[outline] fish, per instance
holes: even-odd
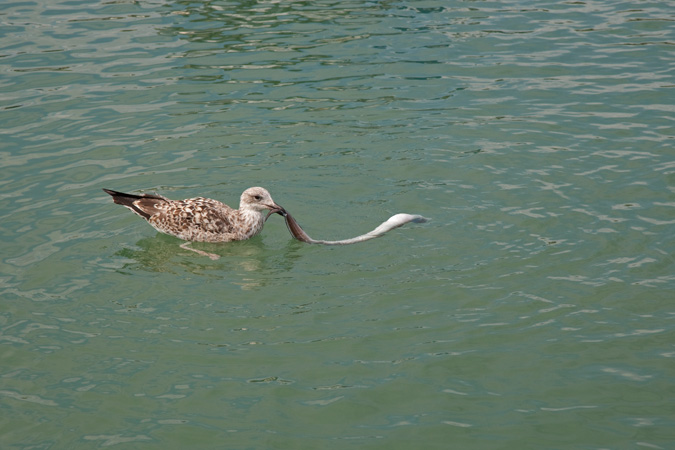
[[[342,240],[319,240],[311,238],[304,230],[290,213],[284,207],[274,211],[270,210],[266,218],[273,214],[278,214],[283,216],[287,227],[290,233],[295,239],[308,244],[337,245],[348,245],[363,242],[379,237],[392,230],[411,222],[418,223],[423,223],[428,221],[429,219],[420,215],[401,213],[392,216],[373,230],[369,232],[356,237]]]

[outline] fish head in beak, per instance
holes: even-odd
[[[278,206],[276,203],[272,206],[268,207],[269,211],[266,217],[265,218],[265,222],[271,215],[275,214],[278,214],[284,217],[286,217],[287,213],[285,209],[279,205]]]

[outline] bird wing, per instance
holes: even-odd
[[[163,212],[172,201],[164,197],[146,194],[133,201],[133,205],[132,209],[141,213],[142,216],[148,219],[156,214]]]
[[[156,205],[172,201],[160,195],[142,194],[143,195],[130,194],[107,189],[102,189],[107,193],[112,196],[114,203],[122,205],[128,208],[138,215],[146,219],[148,219],[154,214],[158,212]]]
[[[159,230],[188,239],[195,239],[194,233],[206,235],[219,235],[233,233],[235,229],[235,220],[236,211],[221,202],[202,197],[178,201],[160,202],[144,199],[140,199],[135,202],[139,208],[149,213],[153,211],[148,221]]]

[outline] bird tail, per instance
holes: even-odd
[[[107,189],[103,189],[103,191],[112,196],[113,202],[119,204],[128,208],[143,218],[149,219],[152,215],[140,208],[135,202],[142,199],[161,200],[167,200],[163,196],[145,194],[141,195],[130,194]]]

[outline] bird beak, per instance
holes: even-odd
[[[266,207],[270,210],[265,218],[265,222],[272,214],[277,214],[281,215],[285,217],[287,213],[286,212],[284,208],[279,205],[275,204],[272,206],[268,206]]]

